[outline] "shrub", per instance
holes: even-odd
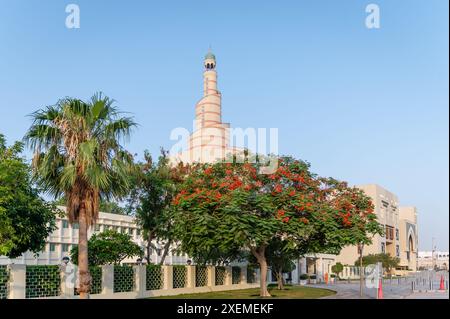
[[[309,279],[309,278],[308,274],[301,274],[300,276],[300,280],[305,280]]]
[[[314,274],[309,277],[309,278],[314,280],[315,279],[318,277]]]

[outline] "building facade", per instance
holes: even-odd
[[[449,251],[419,251],[418,256],[418,270],[432,270],[434,269],[449,270]]]
[[[399,207],[398,197],[393,193],[376,184],[370,184],[356,186],[365,192],[372,199],[374,206],[374,212],[377,216],[378,222],[384,226],[385,235],[375,235],[372,239],[372,244],[363,247],[363,256],[373,254],[386,253],[393,257],[399,258],[400,262],[397,271],[416,271],[417,265],[418,232],[417,223],[417,212],[415,207]],[[342,249],[341,253],[335,259],[345,265],[354,265],[355,261],[359,259],[359,251],[357,246],[347,246]]]
[[[61,264],[62,258],[70,256],[70,250],[78,244],[78,229],[77,224],[70,225],[66,217],[57,217],[56,222],[57,228],[48,236],[44,250],[36,255],[30,251],[15,259],[10,259],[5,256],[0,256],[0,265],[9,264],[44,265],[54,265]],[[142,248],[145,249],[146,245],[146,241],[142,237],[141,233],[132,216],[123,215],[100,212],[98,220],[95,226],[91,227],[88,233],[89,238],[95,233],[100,233],[106,230],[114,230],[118,232],[129,234],[132,240]],[[186,264],[188,258],[184,255],[173,255],[170,251],[165,260],[165,264]],[[157,263],[161,260],[162,250],[162,246],[155,242],[153,243],[157,249],[152,249],[151,263]],[[135,263],[138,257],[123,260],[123,263]],[[64,211],[66,207],[57,207]]]
[[[418,267],[418,234],[417,211],[415,207],[400,207],[399,223],[400,241],[400,259],[399,268],[402,270],[412,270],[416,271]]]

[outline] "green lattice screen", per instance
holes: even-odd
[[[186,287],[187,281],[187,269],[185,266],[181,265],[176,265],[174,266],[173,267],[173,288],[182,288]]]
[[[159,265],[147,265],[146,268],[146,290],[156,290],[161,289],[163,288],[163,284],[164,276],[162,267]]]
[[[100,266],[90,266],[89,269],[92,279],[91,288],[90,294],[100,294],[102,291],[102,267]],[[79,294],[76,288],[74,288],[74,293],[75,295],[79,295]]]
[[[8,287],[9,273],[8,269],[6,265],[0,265],[0,299],[7,299],[8,295]]]
[[[215,286],[224,285],[225,279],[225,267],[220,266],[216,266],[218,267],[215,267]]]
[[[26,266],[26,298],[30,298],[51,297],[60,295],[60,282],[61,282],[59,266],[55,265],[47,265],[43,266],[37,265],[31,266]]]
[[[256,282],[256,269],[253,267],[249,266],[248,268],[247,266],[247,283],[251,284]]]
[[[232,267],[232,284],[240,284],[241,280],[241,269],[242,268],[234,266],[236,267]]]
[[[120,265],[114,265],[114,293],[119,292],[129,292],[133,291],[135,286],[134,279],[135,278],[134,273],[134,268],[130,266]]]
[[[203,266],[196,266],[195,271],[195,275],[196,287],[200,287],[207,286],[208,278],[208,276],[207,267]]]

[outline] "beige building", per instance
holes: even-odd
[[[399,225],[400,241],[400,261],[399,268],[403,270],[417,270],[418,264],[418,240],[417,217],[417,211],[415,207],[400,207]]]
[[[30,251],[26,252],[17,258],[11,259],[5,256],[0,256],[0,265],[16,264],[37,265],[54,265],[61,264],[63,257],[70,256],[70,250],[78,244],[78,229],[77,224],[70,224],[65,214],[63,217],[58,216],[56,219],[56,228],[47,238],[44,250],[40,252],[36,255]],[[134,217],[132,216],[99,212],[99,216],[96,225],[88,230],[88,235],[89,239],[94,233],[100,233],[106,230],[114,230],[121,233],[125,233],[130,235],[132,240],[144,250],[146,246],[146,242],[142,236],[140,229],[136,223]],[[188,259],[186,255],[175,255],[170,251],[165,260],[165,264],[185,264]],[[155,241],[153,243],[156,249],[152,249],[151,262],[158,263],[161,259],[163,245]],[[133,258],[128,258],[123,261],[125,263],[136,263],[137,257]],[[58,208],[64,211],[66,208],[61,206]]]
[[[361,189],[372,198],[375,209],[374,211],[377,216],[379,222],[383,225],[385,232],[384,236],[375,235],[372,240],[372,244],[368,245],[363,248],[363,255],[386,253],[394,257],[398,257],[400,260],[398,271],[405,270],[410,270],[415,271],[417,268],[417,247],[418,241],[417,218],[417,212],[415,207],[399,207],[398,197],[393,193],[375,184],[355,186]],[[341,262],[345,265],[354,265],[355,261],[359,258],[358,246],[348,246],[343,249],[336,259],[337,262]]]

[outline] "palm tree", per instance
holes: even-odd
[[[95,223],[98,216],[100,200],[114,198],[119,199],[125,195],[129,187],[129,176],[133,166],[132,156],[124,150],[120,143],[125,138],[129,137],[130,130],[136,125],[131,117],[123,117],[114,105],[114,100],[97,93],[87,102],[71,98],[62,99],[56,105],[47,107],[32,114],[33,123],[24,138],[34,153],[32,164],[34,177],[39,186],[46,192],[56,198],[65,197],[69,223],[79,223],[78,261],[79,265],[79,292],[81,298],[89,298],[91,279],[88,266],[87,230]]]

